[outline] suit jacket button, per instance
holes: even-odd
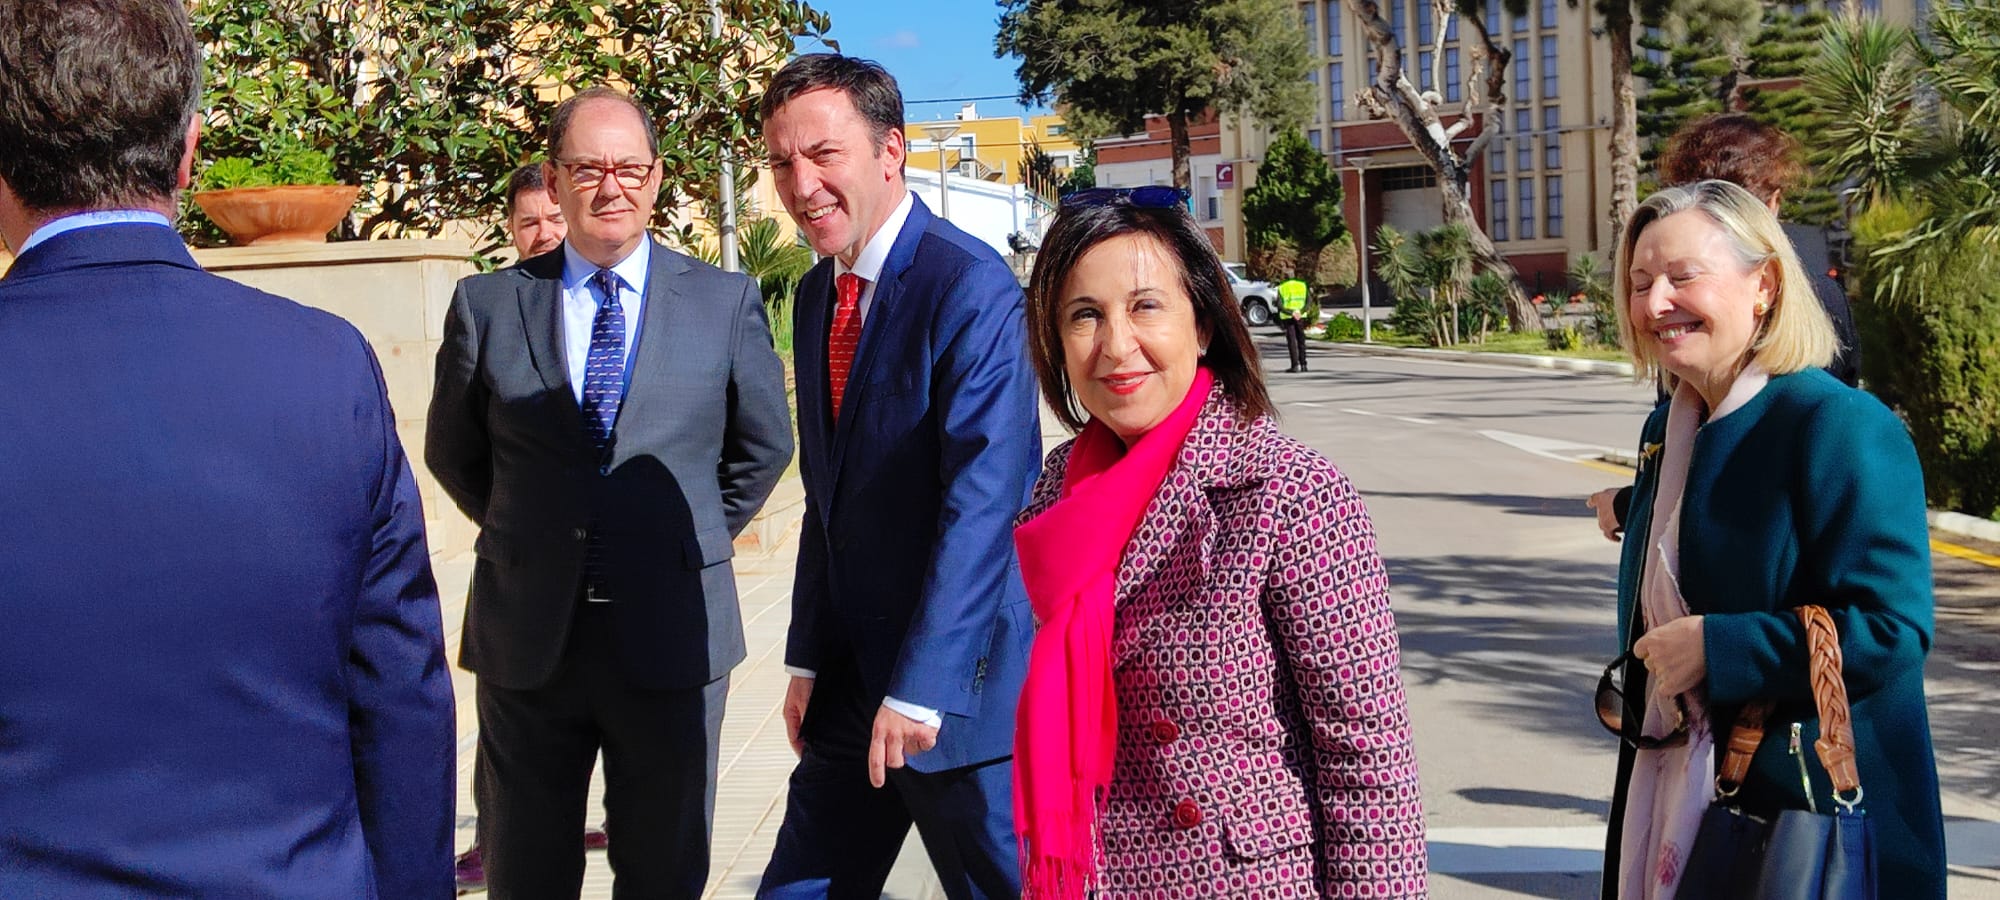
[[[1167,744],[1176,741],[1180,735],[1180,730],[1174,722],[1167,720],[1160,720],[1152,723],[1151,732],[1154,739],[1161,744]]]
[[[581,527],[573,529],[573,537],[576,541],[581,542],[586,541],[588,537],[588,533],[587,529]]]
[[[1173,813],[1175,824],[1181,828],[1186,829],[1192,828],[1200,824],[1202,820],[1202,812],[1192,799],[1183,799],[1176,806]]]

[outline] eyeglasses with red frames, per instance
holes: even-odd
[[[629,189],[643,188],[660,162],[657,158],[642,164],[632,163],[606,165],[596,161],[554,159],[555,165],[561,169],[576,187],[586,189],[597,187],[607,178],[614,178],[621,187]]]

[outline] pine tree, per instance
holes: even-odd
[[[1785,195],[1781,217],[1787,220],[1823,226],[1836,218],[1841,210],[1832,184],[1823,175],[1833,151],[1830,146],[1810,138],[1822,132],[1826,118],[1816,111],[1803,84],[1795,81],[1803,76],[1808,63],[1819,55],[1819,39],[1832,20],[1818,5],[1801,15],[1779,5],[1766,11],[1760,30],[1749,46],[1750,77],[1768,84],[1746,86],[1742,92],[1743,110],[1760,121],[1789,134],[1806,148],[1808,173],[1805,183]]]

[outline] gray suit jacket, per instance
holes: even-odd
[[[695,687],[726,674],[745,654],[731,560],[733,539],[761,507],[791,458],[793,443],[782,372],[756,283],[653,244],[644,316],[608,461],[599,459],[568,379],[560,322],[561,250],[460,281],[450,308],[429,416],[424,459],[454,502],[481,528],[459,663],[499,688],[530,689],[546,684],[559,664],[580,590],[586,540],[594,528],[604,542],[604,588],[610,597],[619,669],[638,686],[656,689]]]

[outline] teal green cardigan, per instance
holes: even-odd
[[[1899,419],[1872,396],[1815,370],[1774,377],[1747,405],[1697,431],[1679,524],[1679,585],[1692,612],[1703,615],[1708,694],[1717,744],[1722,744],[1742,704],[1755,698],[1779,701],[1739,799],[1752,812],[1807,808],[1795,760],[1788,755],[1789,723],[1800,722],[1814,799],[1822,812],[1830,811],[1832,788],[1810,745],[1819,732],[1808,681],[1803,629],[1789,608],[1812,603],[1827,607],[1839,631],[1866,813],[1875,823],[1881,883],[1896,898],[1945,897],[1945,861],[1939,793],[1923,688],[1924,661],[1933,640],[1934,606],[1922,475],[1911,440]],[[1646,561],[1658,462],[1668,406],[1662,403],[1646,422],[1619,578],[1619,632],[1627,649],[1638,636],[1637,587]],[[1633,753],[1622,744],[1606,860],[1606,896],[1615,892],[1619,838]]]

